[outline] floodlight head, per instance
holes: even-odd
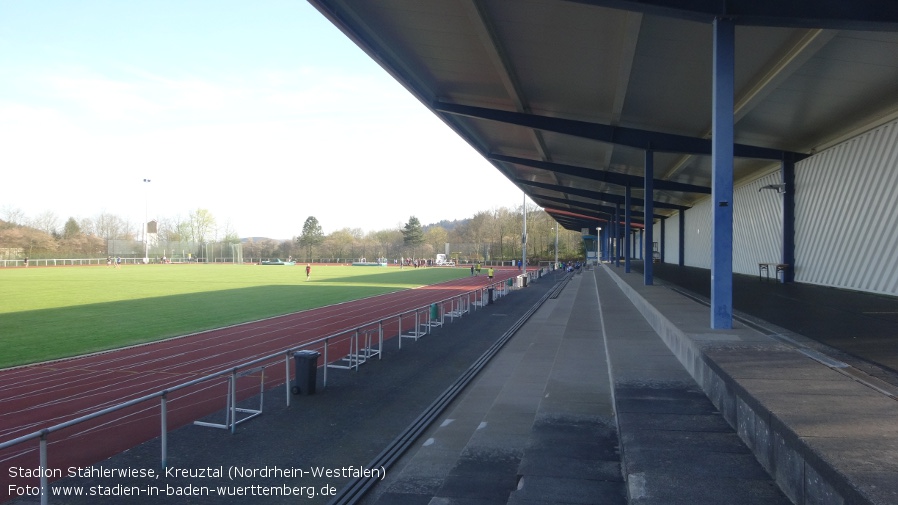
[[[776,190],[778,194],[782,194],[785,193],[785,185],[786,184],[783,183],[779,184],[772,184],[764,186],[760,188],[759,187],[759,192],[761,192],[761,190],[768,189],[772,189]]]

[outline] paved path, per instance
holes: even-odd
[[[548,301],[503,350],[438,425],[421,438],[417,450],[405,457],[365,502],[383,504],[546,504],[569,503],[670,505],[675,504],[789,504],[788,500],[654,331],[602,269],[575,276],[557,299]]]

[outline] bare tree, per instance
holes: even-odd
[[[44,232],[50,235],[59,235],[59,219],[53,211],[45,211],[40,214],[29,222],[31,227]]]
[[[15,225],[24,225],[26,221],[26,217],[21,209],[10,207],[12,206],[3,206],[2,212],[3,220],[10,224]]]
[[[190,212],[188,221],[189,231],[189,238],[195,244],[201,244],[210,239],[215,229],[216,223],[214,216],[206,209],[199,208]]]
[[[108,240],[124,238],[127,228],[127,223],[117,216],[103,212],[93,219],[94,227],[94,232],[99,236]]]

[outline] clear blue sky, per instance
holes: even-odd
[[[300,233],[304,219],[313,214],[327,233],[346,227],[372,231],[402,226],[413,214],[425,224],[442,219],[464,219],[478,211],[521,205],[522,193],[389,76],[312,7],[302,0],[190,0],[123,1],[119,0],[0,0],[0,219],[12,208],[32,218],[51,210],[62,224],[69,217],[84,218],[107,212],[127,218],[137,227],[144,217],[186,218],[191,209],[206,208],[225,226],[243,236],[289,238]]]

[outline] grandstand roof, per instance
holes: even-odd
[[[796,161],[898,117],[898,2],[869,0],[841,1],[675,0],[521,0],[380,0],[375,2],[342,0],[310,0],[315,6],[411,92],[565,228],[575,230],[596,225],[622,199],[627,185],[632,185],[634,198],[641,199],[645,149],[654,151],[654,216],[667,216],[710,194],[711,168],[712,20],[720,15],[736,22],[734,180],[751,179],[778,169],[781,159]]]

